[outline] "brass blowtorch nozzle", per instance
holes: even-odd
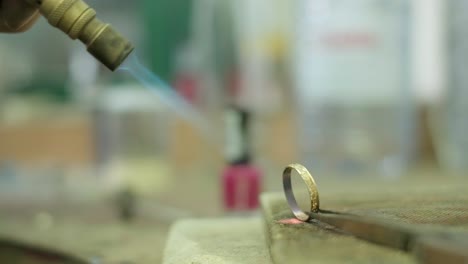
[[[132,43],[118,33],[108,24],[106,24],[96,18],[96,11],[90,7],[82,0],[26,0],[31,3],[37,5],[41,13],[48,21],[51,25],[60,29],[73,39],[79,39],[87,46],[87,50],[98,60],[113,71],[118,68],[121,64],[134,49]]]

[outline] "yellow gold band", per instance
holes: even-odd
[[[306,184],[310,199],[311,205],[310,211],[315,213],[319,211],[319,196],[317,186],[312,176],[309,172],[303,165],[297,164],[290,164],[284,169],[283,174],[283,186],[287,201],[293,213],[299,220],[303,221],[307,221],[311,218],[308,213],[302,211],[299,207],[295,198],[292,188],[291,179],[291,175],[293,169],[298,172],[302,179]]]

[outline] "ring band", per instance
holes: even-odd
[[[298,172],[302,179],[306,184],[310,199],[311,205],[310,212],[319,212],[319,198],[317,186],[312,176],[309,172],[303,165],[297,164],[290,164],[284,169],[283,174],[283,186],[287,201],[292,211],[296,218],[302,221],[308,221],[310,218],[309,214],[302,211],[299,207],[296,200],[292,188],[291,177],[292,169]]]

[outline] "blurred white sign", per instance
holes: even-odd
[[[396,101],[401,94],[402,89],[409,89],[405,85],[407,70],[406,35],[409,25],[405,23],[405,0],[299,0],[297,10],[298,16],[294,57],[295,72],[299,99],[304,106],[313,103],[320,103],[344,105],[383,104]]]

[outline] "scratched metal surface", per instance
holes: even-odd
[[[435,227],[442,226],[446,229],[463,229],[468,228],[468,178],[439,178],[435,179],[429,179],[422,181],[418,179],[410,181],[368,184],[368,186],[364,183],[350,189],[327,193],[323,192],[322,201],[322,208],[329,210],[333,210],[353,214],[382,218],[400,223],[414,224],[426,227]]]
[[[434,179],[418,179],[403,181],[387,182],[343,181],[323,184],[319,186],[321,209],[343,212],[360,216],[384,219],[390,222],[405,225],[413,225],[419,229],[429,232],[442,231],[455,234],[468,231],[468,194],[466,190],[468,184],[466,180],[462,178],[448,180],[443,178]],[[262,198],[262,204],[265,218],[267,237],[273,261],[277,263],[416,263],[412,255],[380,246],[349,236],[338,234],[332,230],[325,230],[309,223],[301,223],[295,220],[288,207],[283,193],[265,194]]]

